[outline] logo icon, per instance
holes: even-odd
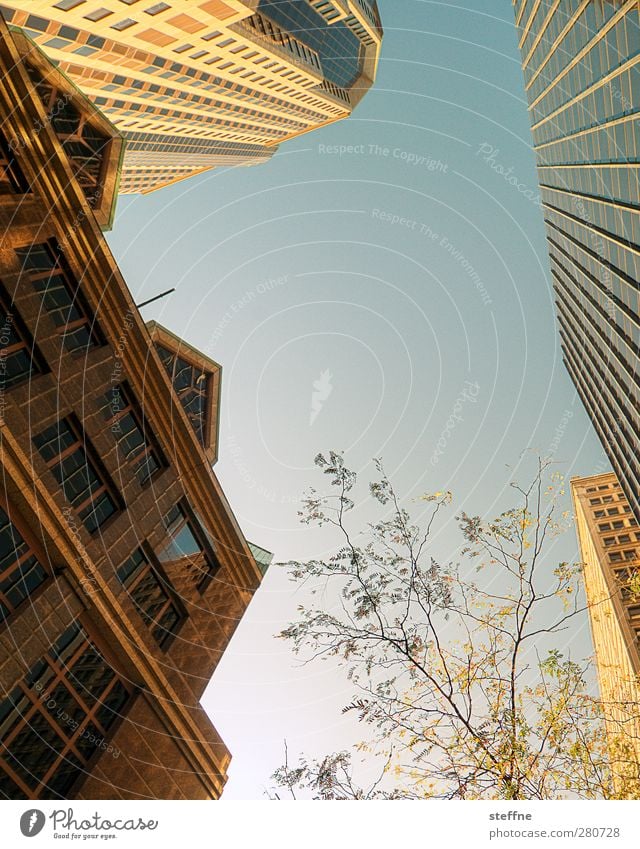
[[[310,422],[308,423],[312,426],[324,405],[332,393],[333,389],[332,378],[332,373],[327,369],[321,372],[319,379],[313,382],[313,389],[311,401]]]
[[[23,813],[20,820],[20,830],[25,837],[33,837],[40,833],[45,824],[46,818],[44,812],[38,809],[31,809]]]

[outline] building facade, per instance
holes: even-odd
[[[601,697],[604,706],[612,767],[618,795],[636,799],[640,770],[640,599],[640,528],[618,481],[613,472],[589,477],[571,479],[571,487],[581,561],[584,565],[584,580]]]
[[[515,0],[514,5],[539,176],[564,362],[636,515],[640,519],[640,306],[639,302],[640,258],[640,134],[638,130],[640,103],[640,7],[637,0],[543,0]]]
[[[178,396],[103,237],[99,224],[108,218],[122,141],[112,126],[96,118],[94,108],[18,34],[11,34],[0,18],[0,468],[0,798],[122,798],[218,798],[224,785],[230,753],[198,701],[263,575],[212,472],[210,452]],[[112,194],[96,197],[92,176],[100,173]],[[209,405],[205,434],[216,434],[217,407]]]
[[[132,0],[3,0],[0,11],[11,24],[21,27],[89,97],[119,130],[127,143],[119,190],[124,193],[148,191],[219,165],[259,164],[270,157],[279,143],[348,116],[374,81],[383,33],[375,0],[171,0],[167,2]]]

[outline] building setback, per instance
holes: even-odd
[[[375,0],[171,0],[164,2],[124,0],[3,0],[0,11],[10,23],[22,28],[118,127],[127,143],[119,191],[125,193],[149,191],[219,165],[253,165],[269,158],[281,142],[348,116],[374,81],[383,33]]]
[[[637,127],[640,104],[640,9],[637,0],[556,0],[552,3],[515,0],[514,6],[536,155],[564,362],[637,518],[640,518],[640,307],[639,303],[640,239],[639,197],[640,137]]]
[[[0,18],[0,466],[0,798],[217,798],[223,790],[230,753],[198,702],[219,659],[261,580],[265,565],[255,561],[212,470],[217,414],[217,383],[213,374],[202,428],[174,391],[164,366],[98,226],[109,224],[122,145],[120,135],[58,70],[45,61],[25,36],[10,33]]]
[[[640,771],[640,654],[640,529],[615,475],[608,473],[584,478],[572,478],[571,487],[581,559],[584,565],[584,578],[601,698],[603,702],[616,792],[622,797],[636,798]]]

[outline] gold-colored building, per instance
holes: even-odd
[[[259,163],[270,157],[279,143],[348,116],[374,81],[383,36],[376,0],[150,0],[3,0],[0,10],[8,22],[23,29],[89,97],[118,129],[127,143],[119,190],[124,193],[149,191],[216,166]]]
[[[219,367],[164,329],[146,327],[100,230],[112,208],[121,143],[119,134],[57,69],[20,33],[10,33],[0,16],[0,540],[0,799],[218,799],[224,786],[231,754],[199,702],[206,686],[269,564],[269,554],[247,543],[212,468],[217,442]],[[163,350],[178,352],[170,369]]]
[[[640,595],[640,529],[615,474],[608,473],[584,478],[572,478],[571,487],[581,559],[584,565],[584,578],[601,698],[604,704],[610,752],[617,792],[621,795],[630,794],[634,799],[640,777]]]

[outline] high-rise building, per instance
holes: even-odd
[[[148,332],[99,228],[110,216],[122,139],[60,71],[49,65],[20,32],[11,34],[0,17],[0,604],[0,798],[58,799],[73,798],[218,798],[224,785],[230,753],[198,701],[264,573],[264,557],[256,562],[210,465],[215,456],[219,368],[167,332]],[[206,386],[202,408],[182,391],[183,371],[168,365],[156,343],[165,341],[196,367],[195,389]]]
[[[127,143],[119,189],[122,193],[148,191],[219,165],[251,164],[267,160],[281,142],[348,116],[374,81],[383,36],[376,0],[170,0],[166,3],[143,0],[2,0],[0,11],[11,24],[21,27],[114,123]]]
[[[638,130],[640,103],[640,8],[637,0],[560,0],[552,3],[515,0],[514,5],[546,226],[564,362],[635,513],[640,518],[640,310],[639,298],[640,262],[640,134]]]
[[[571,478],[571,489],[576,519],[576,525],[596,661],[601,699],[603,703],[615,786],[618,795],[635,797],[640,779],[640,650],[640,527],[614,474],[608,473],[584,478]]]

